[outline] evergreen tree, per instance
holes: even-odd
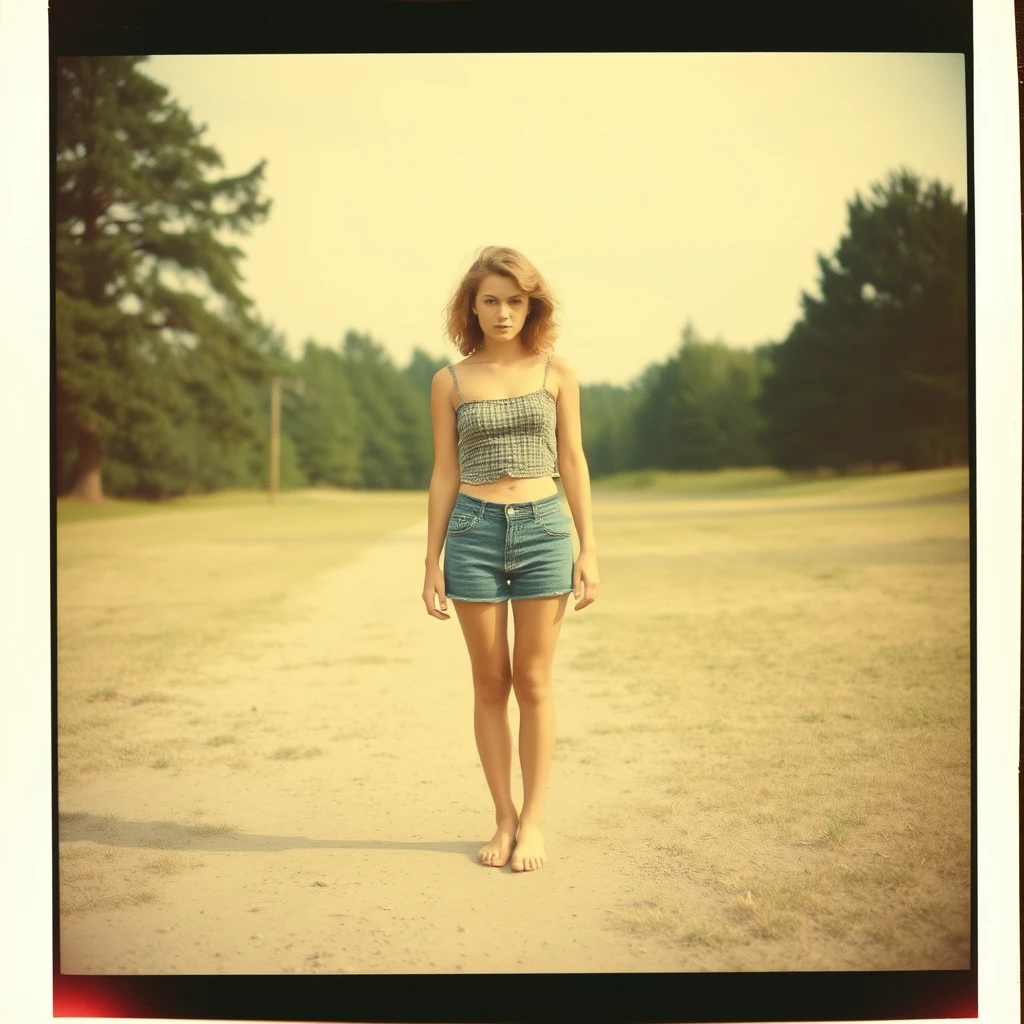
[[[643,393],[637,385],[626,387],[600,383],[580,386],[580,406],[582,438],[591,475],[595,478],[620,472],[633,468],[635,418]]]
[[[758,465],[765,459],[760,437],[763,426],[756,404],[760,388],[762,369],[757,354],[727,347],[723,342],[703,342],[689,321],[683,329],[680,349],[662,366],[650,366],[642,379],[644,398],[637,417],[639,466],[667,469],[711,470],[732,466]]]
[[[383,347],[371,337],[349,329],[337,349],[328,349],[308,340],[296,371],[306,384],[303,397],[282,398],[282,428],[294,441],[299,468],[309,483],[353,488],[396,489],[427,487],[433,459],[428,377],[426,394],[414,378],[429,357],[420,352],[404,370],[397,369]]]
[[[282,434],[291,437],[302,474],[310,483],[348,488],[359,486],[363,443],[358,421],[361,415],[345,361],[339,352],[318,346],[308,339],[296,372],[304,382],[304,394],[300,400],[288,393],[282,394]]]
[[[350,329],[344,337],[341,348],[359,410],[357,429],[361,440],[360,485],[372,489],[399,488],[411,486],[412,472],[412,455],[405,417],[393,383],[398,374],[383,347],[369,336]],[[407,393],[406,402],[412,397]]]
[[[264,162],[242,175],[208,180],[204,172],[223,165],[218,152],[200,140],[206,127],[196,127],[163,87],[138,70],[144,57],[61,57],[57,63],[55,198],[55,279],[57,455],[66,469],[74,457],[73,490],[84,497],[102,497],[102,461],[105,450],[121,464],[117,489],[156,496],[194,485],[190,455],[203,435],[227,446],[255,439],[251,385],[265,382],[271,370],[252,337],[258,330],[240,287],[239,250],[215,237],[220,229],[243,232],[266,217],[270,202],[258,199]]]
[[[432,378],[437,371],[442,369],[452,361],[444,357],[434,357],[417,346],[413,352],[409,365],[402,371],[421,394],[429,405]]]
[[[872,187],[873,202],[857,196],[848,205],[849,225],[832,258],[818,257],[820,298],[802,294],[803,315],[784,342],[772,348],[772,371],[765,383],[762,406],[768,420],[766,441],[775,462],[786,469],[831,466],[843,471],[859,464],[897,462],[909,468],[946,465],[967,457],[968,334],[967,330],[966,211],[937,180],[925,186],[912,172],[902,169]]]

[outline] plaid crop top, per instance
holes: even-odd
[[[517,478],[528,477],[557,476],[556,399],[545,386],[552,356],[548,354],[542,387],[525,395],[503,398],[463,401],[453,365],[448,365],[459,401],[456,411],[461,481],[469,483],[494,482],[504,473]]]

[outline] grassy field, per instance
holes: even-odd
[[[119,711],[144,704],[152,715],[180,718],[184,733],[198,725],[189,709],[195,705],[194,687],[218,685],[206,670],[211,657],[236,649],[238,633],[275,620],[282,598],[325,570],[350,561],[369,545],[424,515],[424,495],[404,492],[360,493],[312,490],[282,494],[273,507],[262,494],[230,493],[163,504],[58,502],[57,514],[57,605],[59,786],[64,787],[83,777],[148,764],[158,769],[173,766],[182,753],[180,743],[147,743],[144,732],[125,735]],[[204,740],[210,754],[228,758],[237,737],[227,723]]]
[[[638,898],[619,923],[634,934],[670,936],[685,944],[721,950],[761,939],[788,939],[798,947],[813,942],[870,949],[877,968],[916,964],[966,966],[969,953],[970,834],[969,515],[965,469],[802,483],[789,488],[762,478],[755,489],[742,493],[735,475],[717,492],[701,478],[667,479],[598,507],[603,611],[617,623],[614,632],[594,626],[577,665],[595,674],[596,695],[612,697],[625,688],[646,700],[648,718],[631,724],[622,743],[668,743],[673,753],[658,797],[645,801],[646,832],[666,877],[714,887],[722,898],[714,913],[695,914],[684,887],[661,886],[655,899]],[[603,828],[621,832],[612,813]],[[699,498],[675,498],[692,486]]]
[[[599,613],[574,620],[582,639],[572,667],[588,674],[595,698],[626,699],[639,712],[596,733],[567,738],[562,749],[583,760],[619,756],[657,764],[657,783],[628,806],[607,808],[599,839],[644,851],[648,882],[617,903],[613,925],[624,934],[668,941],[728,964],[736,952],[767,943],[775,960],[766,969],[784,969],[788,950],[835,949],[833,967],[964,967],[969,955],[970,844],[969,561],[967,471],[961,470],[793,482],[771,471],[658,476],[631,490],[620,480],[595,483],[594,504],[602,585]],[[423,493],[287,493],[271,508],[263,495],[229,494],[156,506],[59,504],[57,533],[58,747],[60,797],[127,771],[173,772],[233,763],[255,724],[243,713],[213,723],[198,713],[196,695],[221,683],[206,671],[212,655],[237,650],[239,629],[276,620],[283,596],[426,512]],[[107,849],[97,856],[73,841],[64,844],[62,904],[68,914],[147,901],[148,881],[192,869],[202,860],[181,851]],[[267,755],[275,765],[320,756],[320,746],[281,743]],[[198,805],[183,828],[198,836],[231,829]],[[75,840],[77,816],[61,821],[64,838]],[[141,726],[126,731],[126,712]]]

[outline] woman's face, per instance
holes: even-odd
[[[491,274],[482,280],[472,308],[476,313],[486,340],[501,344],[516,339],[521,332],[529,307],[529,298],[520,291],[517,282],[512,278],[501,275]]]

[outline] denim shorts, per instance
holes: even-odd
[[[445,595],[455,600],[496,603],[507,600],[552,596],[573,592],[574,559],[569,518],[557,493],[538,500],[507,503],[490,502],[459,492],[447,528],[444,549]]]

